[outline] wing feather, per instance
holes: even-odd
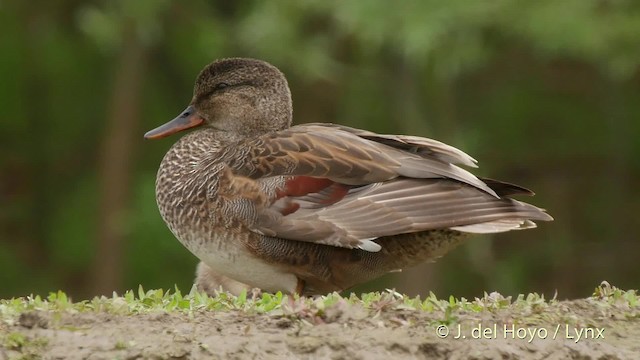
[[[535,206],[500,196],[532,193],[528,190],[515,185],[477,177],[454,164],[475,166],[476,160],[454,147],[429,139],[412,136],[382,135],[362,130],[330,124],[308,124],[269,134],[240,143],[236,151],[251,151],[250,155],[241,157],[247,161],[231,163],[234,175],[263,185],[262,189],[272,197],[271,203],[256,210],[259,219],[251,227],[256,232],[269,236],[341,247],[378,251],[381,247],[371,240],[379,237],[445,228],[466,232],[498,232],[535,226],[531,220],[550,221],[551,217]]]
[[[318,210],[302,210],[289,216],[302,220],[324,221],[342,229],[352,238],[368,239],[404,233],[444,228],[454,228],[460,231],[476,232],[490,230],[492,226],[464,228],[465,226],[483,223],[495,223],[492,227],[503,232],[506,226],[498,221],[507,221],[512,228],[528,220],[548,221],[552,218],[542,210],[532,205],[507,198],[496,198],[467,185],[442,179],[410,179],[402,178],[385,183],[380,186],[366,189],[358,196]]]
[[[350,128],[315,124],[295,126],[286,130],[266,135],[239,145],[240,147],[256,149],[249,163],[237,167],[238,174],[254,178],[289,175],[296,175],[328,178],[336,182],[352,185],[361,185],[391,180],[400,176],[415,178],[450,178],[473,186],[497,197],[496,193],[488,185],[471,173],[453,164],[450,160],[468,165],[475,163],[466,154],[450,146],[426,139],[422,143],[418,143],[418,137],[410,137],[413,142],[387,137],[361,137]]]

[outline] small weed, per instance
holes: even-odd
[[[11,350],[22,352],[22,359],[40,358],[39,355],[48,344],[48,339],[41,337],[31,338],[19,332],[11,332],[4,336],[4,337],[0,343],[4,348]]]
[[[9,349],[18,350],[24,346],[27,342],[27,338],[24,334],[17,332],[12,332],[7,335],[6,336],[3,342],[4,346]]]

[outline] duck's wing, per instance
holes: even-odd
[[[431,157],[447,163],[464,165],[475,168],[478,161],[461,150],[436,140],[423,137],[404,135],[379,134],[369,131],[341,125],[326,123],[328,124],[313,123],[308,125],[329,127],[354,134],[362,138],[380,143],[412,153],[414,153],[426,158]]]
[[[290,239],[316,242],[330,245],[376,251],[381,248],[372,240],[379,237],[437,229],[449,229],[472,233],[494,233],[535,227],[534,221],[549,221],[553,219],[544,210],[529,204],[508,198],[497,198],[466,184],[446,179],[418,179],[398,178],[390,181],[357,187],[334,183],[319,191],[300,196],[286,196],[277,200],[263,215],[260,227],[263,233]]]
[[[264,187],[264,192],[270,194],[271,202],[266,206],[256,209],[257,217],[253,230],[264,235],[336,246],[376,251],[381,247],[372,240],[379,237],[443,228],[472,232],[496,232],[533,226],[532,220],[551,220],[550,216],[534,206],[499,196],[494,188],[503,194],[527,192],[523,188],[487,179],[492,186],[448,161],[455,159],[463,163],[471,158],[440,142],[437,151],[430,147],[429,139],[412,137],[408,140],[387,135],[362,137],[354,131],[345,131],[333,126],[307,125],[268,135],[243,145],[245,149],[250,149],[249,161],[232,167],[237,175],[254,179]]]
[[[497,197],[496,192],[474,175],[453,163],[472,164],[476,161],[463,152],[445,144],[426,138],[383,135],[375,137],[373,133],[362,131],[361,135],[355,129],[333,125],[310,124],[297,126],[247,141],[241,145],[252,152],[244,157],[242,166],[234,166],[241,174],[254,179],[273,176],[292,175],[299,175],[326,179],[343,184],[354,185],[362,185],[390,180],[398,177],[419,178],[448,178],[468,184]]]

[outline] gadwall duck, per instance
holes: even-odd
[[[535,227],[534,220],[547,221],[553,220],[543,209],[511,199],[511,195],[532,195],[531,191],[515,185],[477,177],[457,165],[476,167],[474,159],[460,150],[435,140],[415,136],[385,135],[334,124],[315,123],[292,126],[292,102],[287,80],[277,68],[263,61],[243,58],[217,60],[204,68],[196,79],[193,97],[188,107],[175,119],[145,134],[145,138],[156,139],[190,128],[195,128],[175,143],[162,160],[157,176],[156,197],[161,216],[181,243],[202,261],[197,281],[202,289],[210,282],[216,284],[217,277],[234,281],[234,285],[255,287],[270,292],[280,291],[308,295],[343,290],[385,274],[443,256],[472,233],[494,233]]]

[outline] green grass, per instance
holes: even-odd
[[[439,299],[432,293],[424,299],[417,297],[408,297],[391,290],[344,297],[337,293],[311,298],[265,293],[254,296],[243,293],[236,297],[223,291],[212,297],[193,289],[185,296],[178,288],[172,291],[154,290],[145,291],[141,286],[137,291],[128,291],[121,296],[114,293],[112,297],[101,296],[88,300],[74,302],[62,291],[51,293],[45,298],[38,296],[0,300],[0,320],[11,325],[24,313],[33,311],[62,312],[104,312],[113,314],[128,315],[155,312],[179,312],[189,314],[200,311],[240,311],[251,314],[264,314],[287,317],[311,323],[323,322],[332,317],[335,312],[348,312],[357,317],[374,317],[382,312],[393,311],[417,311],[433,314],[433,323],[455,324],[460,316],[488,314],[508,310],[524,322],[557,321],[573,322],[570,314],[565,311],[563,303],[554,298],[548,300],[536,293],[521,295],[513,299],[494,292],[472,300],[451,296],[447,299]],[[583,300],[601,311],[604,316],[608,312],[622,313],[625,318],[640,318],[640,302],[637,290],[622,290],[605,282],[596,287],[592,296]],[[19,339],[12,339],[12,343],[20,344]]]

